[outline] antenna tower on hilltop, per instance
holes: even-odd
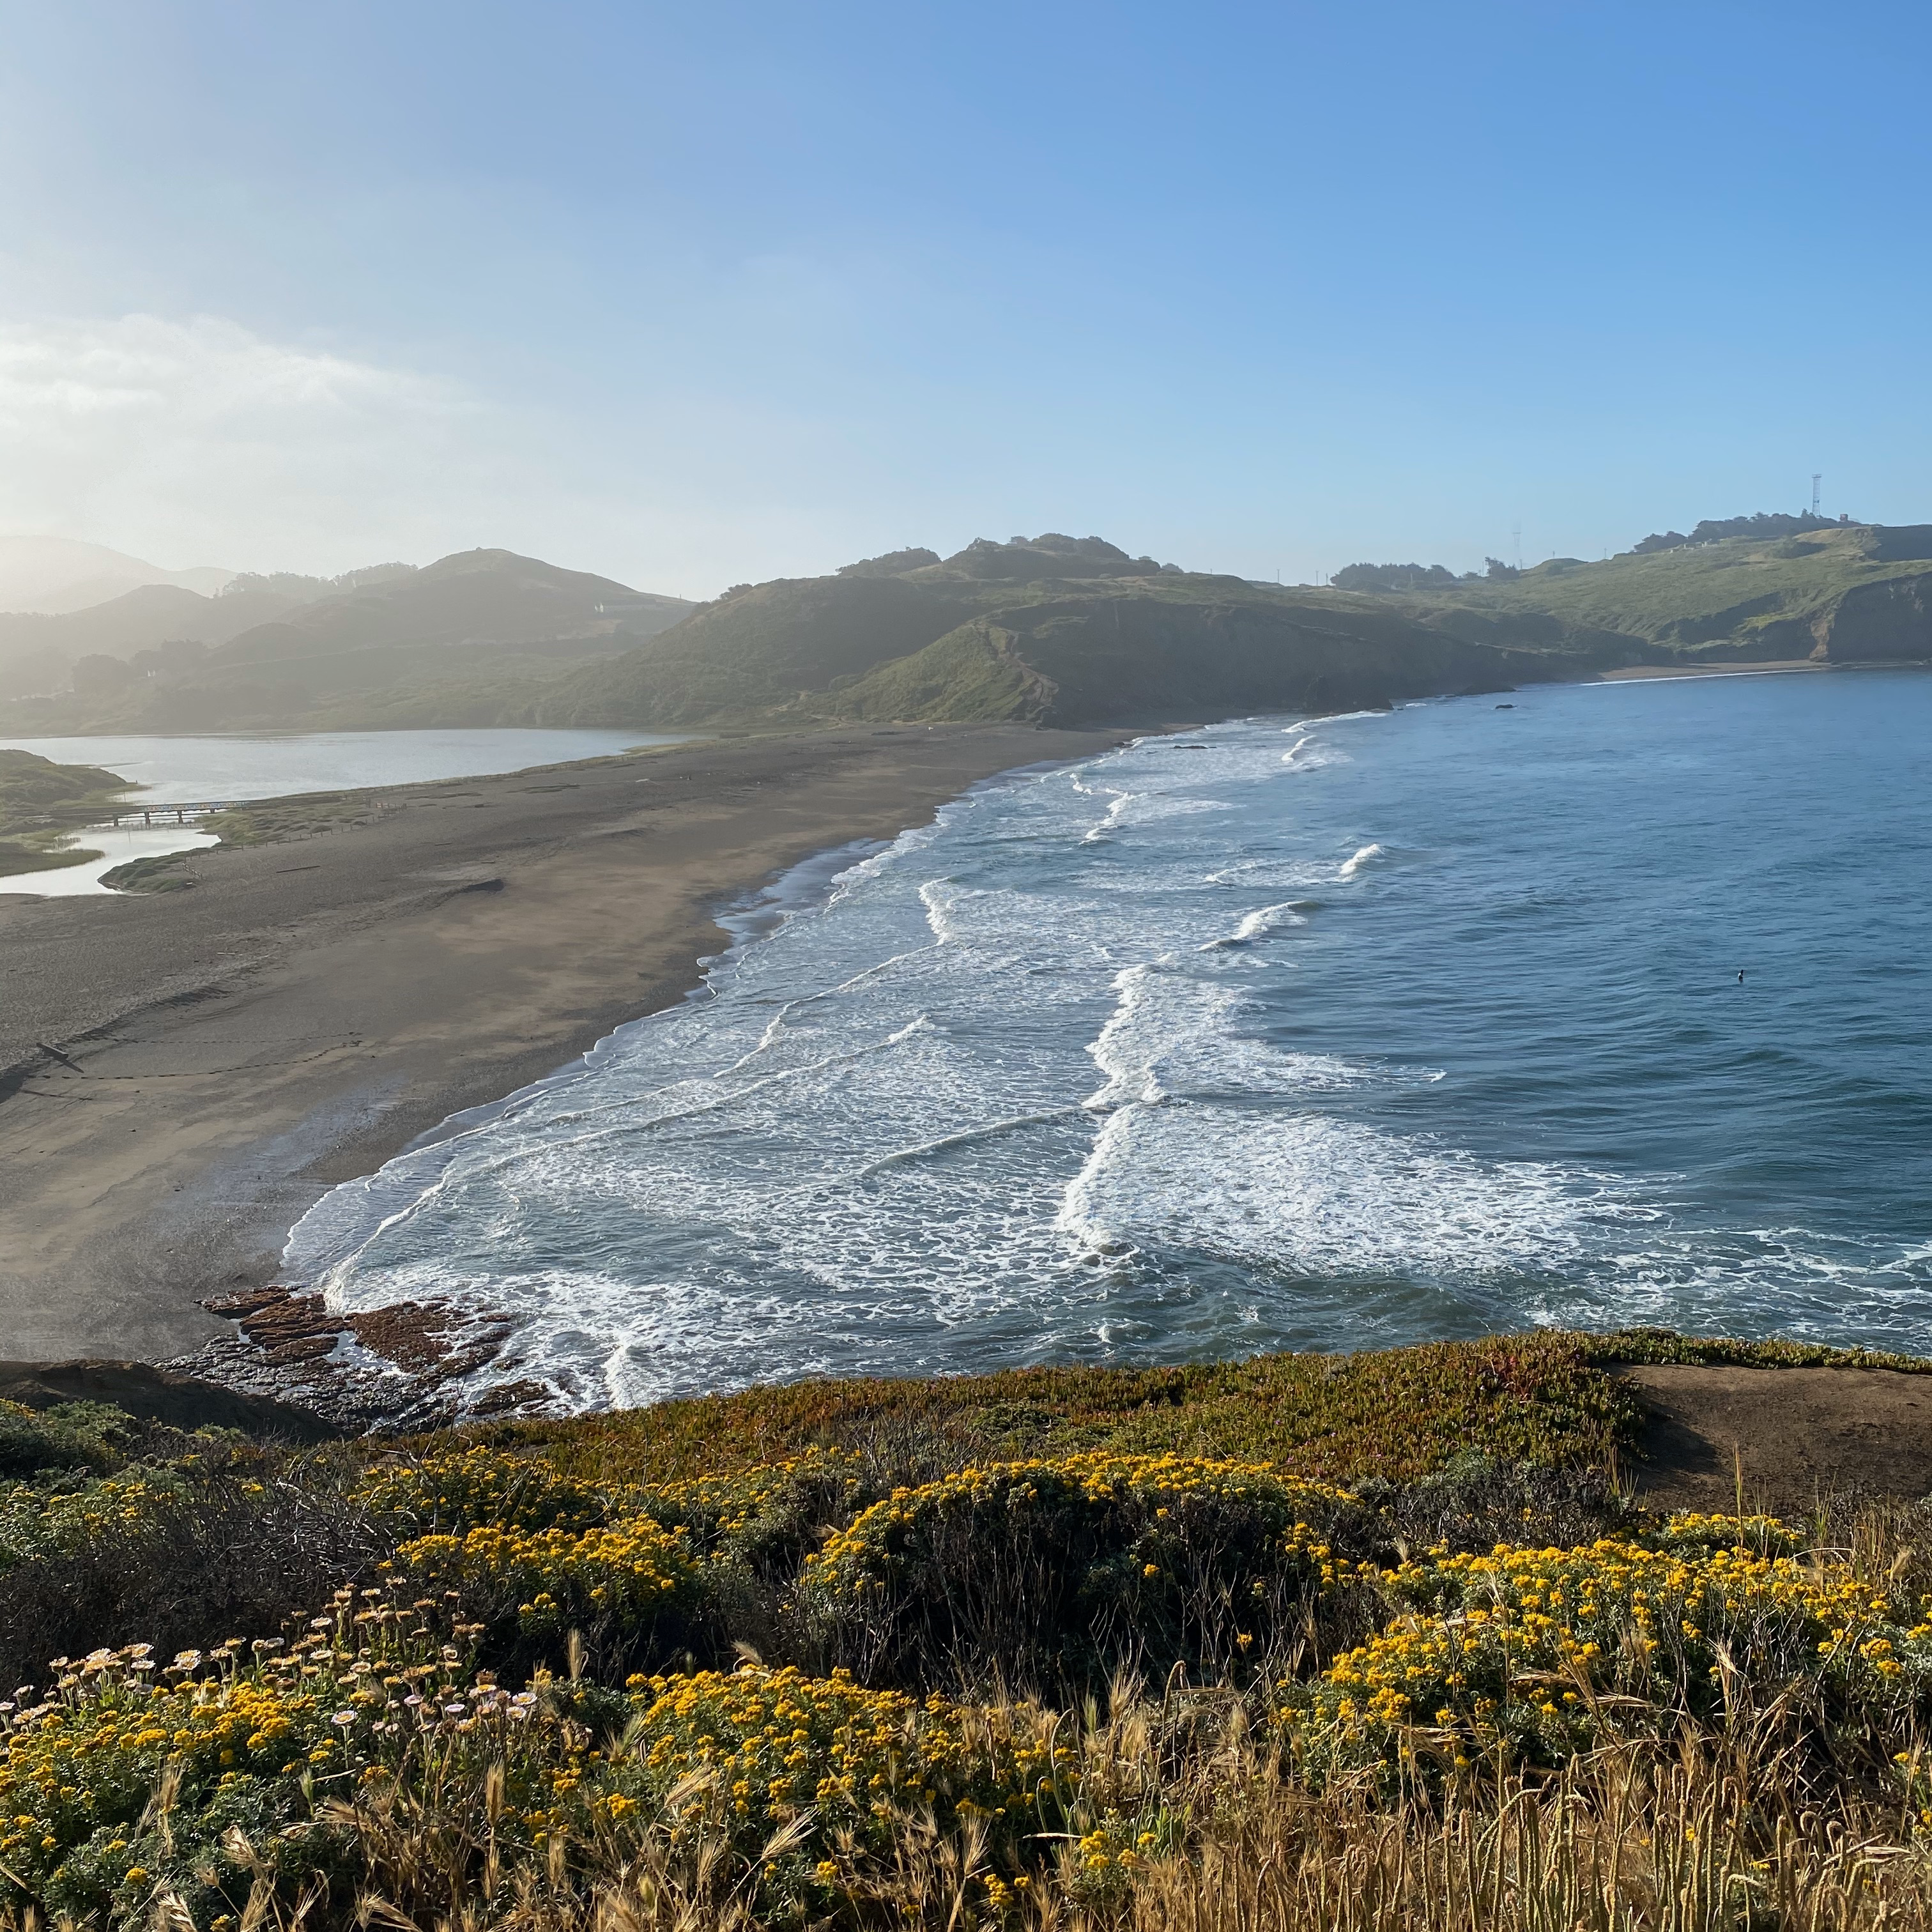
[[[1820,485],[1822,479],[1822,472],[1814,472],[1812,477],[1812,491],[1810,506],[1810,514],[1815,518],[1820,514]]]
[[[1522,566],[1521,525],[1520,520],[1512,525],[1512,534],[1514,547],[1514,565],[1520,572]]]

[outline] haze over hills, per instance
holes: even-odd
[[[1013,721],[1078,725],[1352,706],[1583,675],[1628,664],[1932,658],[1932,525],[1893,527],[1757,515],[1660,533],[1601,563],[1559,558],[1519,572],[1493,560],[1484,577],[1417,564],[1352,566],[1328,586],[1284,586],[1178,568],[1089,536],[979,540],[949,557],[910,548],[817,577],[740,586],[697,606],[496,549],[460,553],[422,568],[391,563],[335,578],[236,577],[211,598],[174,586],[146,586],[79,613],[1,617],[0,721],[16,733],[490,724],[764,728],[844,720]]]
[[[86,609],[142,586],[165,585],[210,596],[234,576],[234,572],[211,566],[172,572],[99,544],[50,536],[0,536],[0,611],[58,614]]]
[[[428,701],[442,722],[490,714],[521,692],[526,680],[633,647],[687,614],[688,601],[634,590],[611,580],[490,549],[458,554],[420,569],[400,564],[377,566],[335,580],[291,576],[236,578],[217,596],[144,589],[94,609],[54,617],[0,616],[0,693],[22,700],[6,707],[8,722],[17,730],[196,730],[343,722],[380,724],[417,721],[389,714],[429,688],[441,694]],[[512,681],[509,700],[494,690],[494,680]]]

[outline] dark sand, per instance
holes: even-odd
[[[1599,673],[1596,681],[1631,681],[1677,678],[1777,674],[1799,672],[1823,672],[1846,667],[1824,661],[1807,658],[1767,661],[1714,662],[1701,664],[1646,664],[1621,668]]]
[[[386,790],[382,815],[296,842],[204,850],[181,864],[193,890],[100,898],[0,898],[0,1357],[31,1363],[79,1356],[165,1360],[230,1330],[196,1304],[211,1292],[272,1280],[285,1232],[326,1188],[371,1169],[456,1111],[494,1101],[566,1064],[619,1024],[674,1003],[697,981],[694,962],[723,943],[712,914],[812,854],[860,838],[890,838],[979,779],[1026,764],[1090,754],[1124,736],[1002,727],[853,730],[674,748],[614,761]]]

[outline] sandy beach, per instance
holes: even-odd
[[[979,779],[1027,764],[1088,755],[1124,736],[995,727],[847,731],[691,746],[585,765],[388,790],[380,816],[297,841],[197,852],[178,868],[193,889],[92,898],[0,898],[0,1355],[28,1362],[83,1355],[161,1360],[230,1330],[197,1304],[204,1296],[272,1281],[285,1231],[326,1187],[370,1170],[456,1111],[495,1100],[566,1063],[618,1025],[675,1001],[696,982],[695,961],[724,942],[712,913],[812,854],[859,838],[890,838]]]
[[[1595,682],[1620,682],[1732,676],[1766,675],[1801,672],[1825,672],[1846,667],[1822,660],[1805,658],[1752,662],[1728,662],[1696,664],[1643,664],[1624,667],[1601,672]]]

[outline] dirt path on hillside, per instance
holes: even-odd
[[[1745,1504],[1786,1515],[1806,1511],[1821,1495],[1836,1491],[1922,1498],[1932,1493],[1932,1376],[1864,1368],[1744,1368],[1648,1365],[1624,1366],[1615,1372],[1637,1390],[1650,1414],[1636,1460],[1628,1468],[1644,1499],[1660,1507],[1729,1509],[1735,1506],[1740,1468]]]

